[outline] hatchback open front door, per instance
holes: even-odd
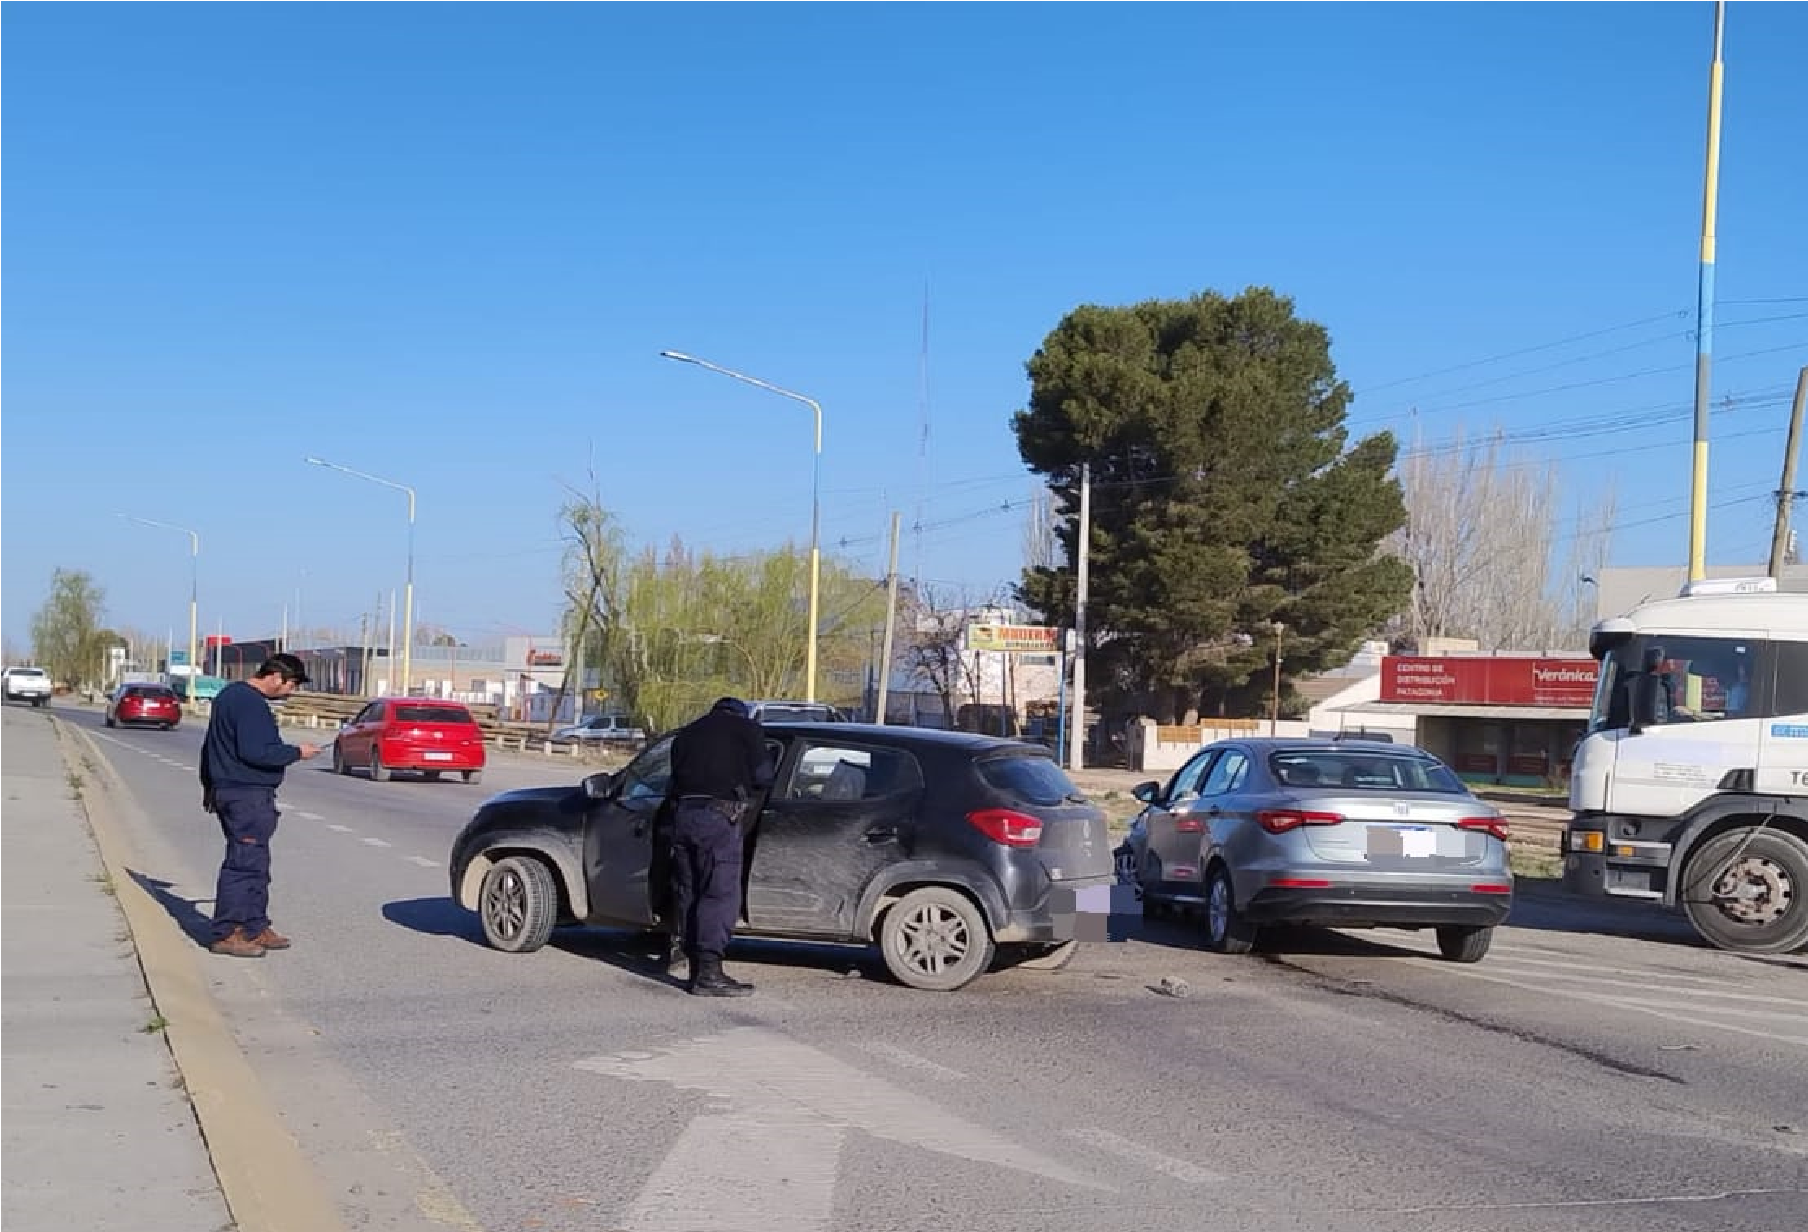
[[[654,892],[660,888],[663,861],[655,861],[656,841],[663,838],[658,825],[669,781],[671,741],[669,737],[648,748],[621,772],[607,798],[590,802],[584,825],[584,864],[589,895],[590,917],[593,921],[649,927],[658,921]]]

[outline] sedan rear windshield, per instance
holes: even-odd
[[[1466,794],[1467,790],[1455,774],[1438,761],[1427,758],[1344,750],[1297,750],[1272,753],[1268,762],[1276,780],[1283,785],[1385,791],[1412,791]]]
[[[472,724],[474,720],[468,711],[461,707],[434,705],[402,705],[397,707],[395,712],[397,721],[458,724]]]
[[[1067,802],[1083,802],[1085,798],[1063,769],[1050,757],[1032,753],[987,757],[976,762],[978,772],[987,784],[1029,805],[1052,806]]]

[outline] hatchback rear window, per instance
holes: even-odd
[[[395,712],[397,721],[458,724],[472,724],[474,720],[468,711],[461,707],[437,705],[399,705]]]
[[[1268,760],[1276,781],[1287,786],[1310,787],[1332,787],[1361,790],[1437,792],[1466,795],[1467,789],[1451,770],[1431,758],[1372,753],[1354,750],[1302,750],[1275,752]]]
[[[156,686],[133,686],[128,688],[127,693],[149,698],[162,699],[174,699],[176,695],[173,690],[166,687]]]
[[[1031,754],[1017,754],[983,758],[976,763],[978,772],[987,784],[1030,805],[1052,806],[1067,802],[1081,802],[1085,798],[1062,768],[1050,757]]]

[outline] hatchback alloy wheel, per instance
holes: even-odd
[[[513,856],[498,861],[486,874],[480,891],[479,912],[486,940],[493,948],[512,953],[529,952],[544,946],[557,920],[558,892],[548,866],[533,857]]]

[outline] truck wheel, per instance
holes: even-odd
[[[1716,836],[1692,852],[1683,873],[1681,899],[1690,922],[1704,938],[1720,949],[1747,953],[1788,953],[1808,946],[1808,843],[1783,831],[1738,829]]]
[[[479,894],[479,912],[486,941],[494,948],[509,953],[524,953],[540,949],[549,938],[558,916],[559,897],[551,870],[539,860],[528,856],[510,856],[496,862],[486,873]]]
[[[893,976],[909,987],[932,991],[952,991],[963,987],[991,967],[995,946],[983,913],[966,895],[952,888],[932,886],[910,892],[887,910],[880,926],[878,939],[885,964]]]

